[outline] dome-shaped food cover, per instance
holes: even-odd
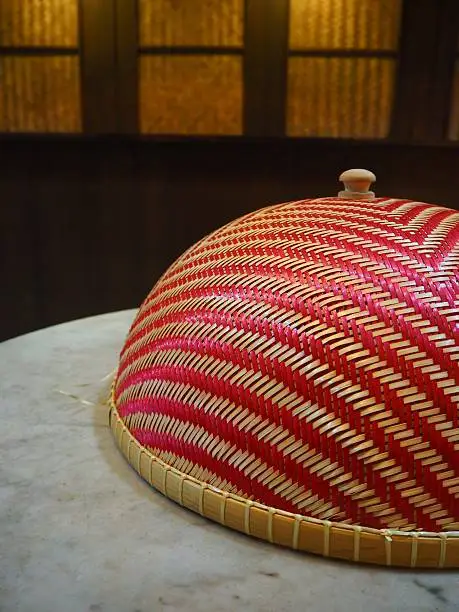
[[[459,277],[459,213],[442,207],[414,201],[375,197],[368,189],[375,176],[364,170],[351,170],[341,176],[346,188],[335,198],[310,199],[268,207],[238,219],[200,241],[170,267],[142,304],[124,345],[112,391],[111,426],[122,452],[143,478],[174,501],[224,525],[262,539],[301,550],[356,561],[415,567],[459,567]]]

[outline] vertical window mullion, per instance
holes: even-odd
[[[117,131],[121,133],[134,134],[138,133],[138,93],[139,89],[138,58],[138,49],[139,45],[138,36],[138,0],[115,0],[115,30],[116,36],[115,49],[116,65],[117,69],[115,86],[117,107]]]
[[[83,129],[85,133],[92,134],[117,133],[116,90],[115,35],[115,0],[80,0],[80,38],[81,60],[81,78]]]
[[[437,28],[435,66],[434,70],[435,80],[435,94],[432,99],[431,116],[440,118],[438,122],[431,122],[433,127],[432,140],[444,140],[448,138],[451,112],[451,107],[458,48],[459,20],[459,2],[455,0],[446,0],[441,6],[442,11],[439,17],[439,23]]]
[[[285,136],[288,42],[289,0],[246,0],[244,68],[244,134],[250,136]]]
[[[459,15],[459,3],[455,0],[405,0],[403,7],[402,32],[396,92],[391,133],[393,138],[406,142],[437,142],[444,139],[447,131],[451,86],[454,68],[452,58],[456,44]]]

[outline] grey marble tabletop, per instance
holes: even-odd
[[[212,612],[242,610],[276,612],[312,612],[459,611],[459,572],[431,572],[407,571],[347,564],[277,548],[213,524],[164,498],[139,479],[117,450],[108,427],[106,410],[99,403],[107,384],[106,378],[114,368],[134,311],[126,311],[77,321],[32,333],[0,344],[0,612],[153,612],[181,610]]]

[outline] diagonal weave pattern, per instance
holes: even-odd
[[[378,529],[442,531],[459,531],[459,332],[459,213],[440,207],[412,201],[379,198],[369,202],[322,198],[273,206],[243,217],[202,240],[183,255],[158,282],[140,308],[123,349],[113,392],[113,403],[122,422],[136,440],[164,464],[220,490],[294,514]]]

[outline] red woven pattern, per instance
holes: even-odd
[[[123,349],[115,387],[115,401],[120,415],[137,440],[167,463],[212,485],[277,508],[324,519],[344,521],[379,528],[442,530],[459,529],[459,355],[458,336],[459,314],[459,214],[447,209],[416,202],[382,199],[366,202],[318,199],[271,207],[243,217],[201,241],[174,264],[152,290],[139,311]]]

